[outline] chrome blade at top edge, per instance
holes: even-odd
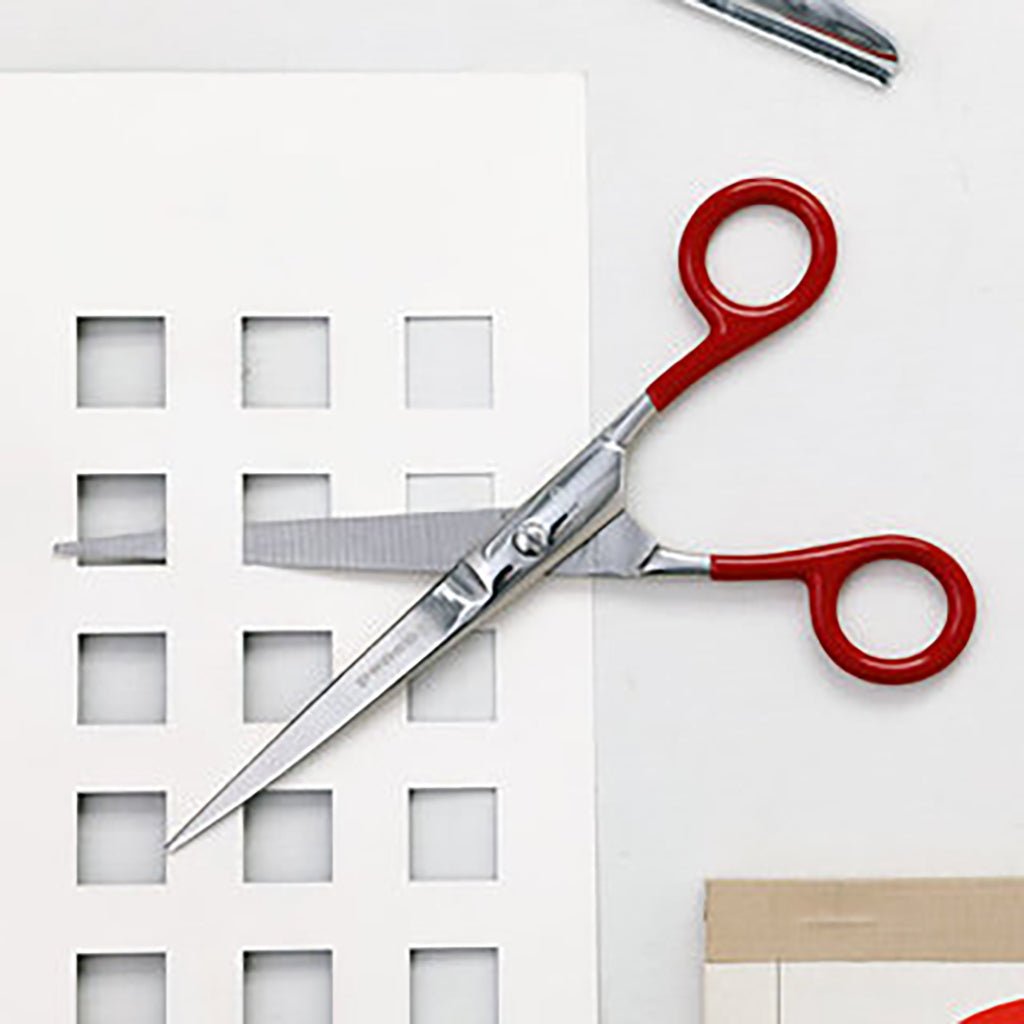
[[[895,44],[886,33],[838,0],[683,0],[689,5],[724,18],[881,85],[888,85],[899,69],[899,56]]]

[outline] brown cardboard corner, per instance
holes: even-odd
[[[1024,878],[948,879],[791,881],[715,880],[706,883],[706,959],[708,963],[940,961],[953,962],[1024,962]]]

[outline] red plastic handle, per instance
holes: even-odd
[[[961,1024],[1024,1024],[1024,999],[995,1007],[965,1019]]]
[[[650,385],[646,392],[659,412],[672,403],[681,393],[715,367],[798,318],[818,300],[832,278],[837,256],[837,237],[831,217],[819,200],[804,188],[785,180],[757,178],[737,182],[712,195],[697,209],[684,230],[679,247],[679,270],[684,289],[711,328],[707,337]],[[750,306],[730,300],[713,284],[707,269],[707,250],[714,232],[727,218],[739,211],[757,205],[777,206],[795,215],[804,225],[811,239],[811,261],[801,281],[784,298],[764,306]]]
[[[918,539],[900,536],[882,536],[842,542],[793,552],[756,556],[711,556],[711,577],[723,581],[799,579],[808,587],[813,628],[825,652],[843,670],[867,682],[891,685],[913,684],[942,672],[962,653],[970,638],[976,618],[976,599],[970,580],[955,559],[934,545]],[[843,632],[839,618],[838,605],[841,588],[852,573],[872,562],[893,559],[916,564],[934,576],[943,588],[947,602],[947,620],[938,638],[920,653],[891,660],[870,654],[854,645]]]

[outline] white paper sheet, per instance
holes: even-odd
[[[712,964],[705,968],[705,1024],[842,1024],[876,1024],[889,1021],[904,1024],[957,1024],[990,1008],[1020,1001],[1024,992],[1024,967],[1020,964],[934,963],[888,963]]]
[[[164,885],[76,884],[76,795],[117,792],[165,793],[168,825],[178,822],[276,728],[243,722],[243,633],[253,630],[332,630],[336,666],[352,655],[413,598],[424,581],[331,578],[240,565],[243,475],[329,473],[332,512],[363,513],[404,508],[408,474],[494,474],[495,501],[514,502],[587,435],[587,248],[582,83],[572,76],[154,75],[0,76],[0,335],[6,360],[0,378],[5,503],[2,528],[5,835],[0,876],[5,923],[0,935],[0,1018],[56,1024],[75,1020],[77,955],[164,953],[169,1024],[243,1021],[243,954],[247,951],[331,951],[335,1021],[409,1022],[411,949],[496,948],[501,1020],[559,1024],[596,1020],[590,594],[580,581],[544,585],[495,626],[496,720],[411,724],[398,691],[286,779],[282,788],[333,791],[332,882],[246,885],[240,813],[168,861]],[[76,532],[76,475],[165,474],[170,563],[163,567],[79,567],[50,557],[50,543]],[[141,725],[76,725],[76,653],[79,633],[138,632],[167,634],[167,722]],[[164,408],[76,408],[76,319],[87,315],[165,318],[166,404]],[[406,410],[405,317],[493,317],[493,408]],[[409,881],[409,789],[495,789],[497,880]],[[242,408],[242,317],[328,318],[329,408],[300,396],[299,408]]]

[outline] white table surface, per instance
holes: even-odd
[[[679,226],[702,195],[751,172],[790,175],[817,190],[837,215],[843,246],[840,269],[827,300],[799,327],[703,386],[640,446],[632,477],[633,507],[666,540],[731,551],[766,549],[894,528],[924,534],[957,550],[981,590],[980,632],[962,664],[938,683],[896,693],[841,678],[815,651],[799,593],[784,585],[731,587],[680,583],[601,585],[597,610],[603,1017],[607,1024],[699,1021],[701,880],[716,875],[1019,873],[1024,867],[1024,803],[1020,800],[1022,683],[1013,639],[1024,605],[1018,538],[1023,499],[1019,385],[1024,370],[1017,189],[1024,167],[1019,108],[1024,7],[939,0],[871,0],[869,9],[903,44],[906,72],[887,95],[663,0],[527,0],[515,4],[460,0],[271,0],[171,2],[12,0],[0,12],[0,66],[9,69],[370,69],[583,70],[588,76],[592,220],[593,406],[596,423],[618,410],[701,327],[675,285],[674,252]],[[889,642],[916,636],[914,607],[939,615],[935,597],[912,574],[882,573],[891,590],[855,587],[851,607]],[[780,280],[763,233],[744,249],[733,231],[726,251],[761,281]]]

